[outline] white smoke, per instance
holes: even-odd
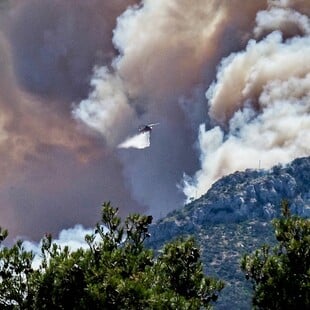
[[[177,94],[187,87],[192,89],[192,80],[198,77],[197,71],[201,70],[202,63],[206,55],[214,53],[214,47],[206,44],[215,37],[225,19],[225,10],[218,5],[216,0],[209,1],[199,0],[194,6],[186,1],[173,1],[172,5],[163,0],[152,1],[144,0],[140,6],[130,6],[117,20],[117,26],[113,32],[113,43],[119,54],[113,61],[109,70],[105,67],[95,69],[91,82],[93,90],[87,98],[74,107],[73,116],[104,136],[108,144],[114,146],[120,143],[126,136],[126,130],[131,127],[130,124],[144,122],[139,109],[145,114],[151,113],[156,114],[156,118],[167,117],[167,110],[175,109],[175,107],[169,107],[167,101],[176,94],[175,103],[179,99]],[[174,113],[174,117],[178,117],[178,113]],[[151,117],[146,114],[146,120]],[[199,14],[199,19],[195,18]]]
[[[292,9],[286,8],[272,8],[268,11],[261,11],[257,13],[256,20],[256,26],[254,29],[254,33],[257,38],[262,35],[266,32],[270,32],[274,30],[280,30],[285,33],[287,32],[290,33],[295,31],[294,35],[298,35],[300,33],[303,35],[310,35],[310,22],[308,17]]]
[[[207,92],[210,108],[209,112],[214,120],[228,130],[225,131],[218,126],[208,131],[204,125],[200,125],[199,138],[199,144],[201,151],[201,168],[192,179],[186,176],[184,191],[188,198],[196,198],[205,193],[216,180],[223,176],[238,170],[243,170],[247,168],[269,168],[278,163],[286,163],[297,157],[310,155],[310,36],[298,37],[283,42],[280,32],[273,32],[260,42],[250,41],[245,51],[231,55],[222,61],[217,77],[217,81],[211,86]]]
[[[189,117],[178,99],[190,97],[193,89],[202,77],[204,64],[211,63],[213,67],[219,57],[217,50],[219,45],[217,36],[222,34],[226,19],[234,20],[234,14],[229,15],[229,9],[223,0],[218,5],[218,0],[199,0],[194,4],[184,0],[174,0],[170,2],[162,0],[153,1],[143,0],[140,5],[129,7],[117,20],[117,25],[113,32],[113,44],[119,55],[113,61],[108,69],[104,67],[96,70],[92,80],[93,91],[88,98],[74,107],[73,116],[104,137],[108,148],[121,162],[124,180],[131,191],[132,198],[142,206],[150,208],[152,214],[162,215],[180,205],[184,200],[184,194],[175,187],[185,171],[192,174],[198,167],[197,152],[193,148],[195,137],[194,132],[206,113],[193,113]],[[149,122],[150,118],[161,122],[162,127],[152,139],[153,148],[133,154],[129,152],[118,152],[114,147],[127,147],[143,148],[149,146],[148,135],[132,137],[123,142],[133,128],[137,128],[139,124]],[[193,102],[196,111],[202,110],[203,100]],[[255,8],[249,8],[249,15],[253,15]],[[212,40],[217,43],[209,44]]]
[[[81,225],[76,225],[72,228],[64,229],[59,233],[58,239],[53,239],[53,242],[63,249],[66,245],[71,252],[75,251],[81,248],[83,249],[87,249],[90,247],[85,240],[85,236],[93,234],[95,230],[85,228]],[[41,243],[38,243],[27,240],[23,241],[23,246],[26,251],[32,251],[34,255],[33,268],[38,268],[42,262]]]
[[[146,148],[150,146],[150,132],[144,132],[146,133],[142,133],[132,136],[133,137],[128,137],[125,141],[118,145],[118,148],[133,148],[142,149]]]
[[[128,103],[125,87],[121,78],[116,74],[110,73],[106,67],[102,67],[98,68],[95,68],[91,83],[93,89],[88,98],[80,102],[78,106],[72,112],[74,117],[83,121],[88,126],[103,135],[109,145],[115,145],[121,138],[125,129],[128,125],[130,119],[134,118],[134,111]]]

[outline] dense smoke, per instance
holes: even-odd
[[[136,211],[145,211],[157,217],[183,204],[186,198],[195,197],[205,192],[215,180],[228,173],[251,167],[268,167],[279,162],[286,162],[298,156],[309,155],[309,38],[310,28],[309,23],[310,3],[300,0],[263,1],[221,0],[171,1],[89,0],[11,0],[0,13],[0,110],[0,170],[3,176],[0,182],[0,225],[7,227],[13,235],[22,234],[35,238],[41,237],[45,230],[55,232],[78,223],[88,227],[98,219],[100,202],[108,200],[120,208],[122,215]],[[131,147],[119,148],[125,140],[138,134],[139,125],[161,122],[152,133],[149,147],[137,149]]]
[[[113,6],[109,1],[63,1],[7,1],[0,12],[0,148],[0,169],[1,173],[0,190],[0,225],[9,229],[10,236],[23,235],[33,238],[40,238],[46,230],[56,234],[61,228],[73,226],[78,223],[90,226],[98,220],[101,202],[111,199],[116,205],[125,206],[122,210],[123,215],[128,212],[125,207],[135,211],[144,211],[143,207],[132,200],[122,178],[122,165],[104,145],[101,138],[85,133],[85,128],[80,128],[71,116],[72,101],[78,101],[88,93],[88,85],[96,60],[96,55],[105,55],[100,61],[110,61],[115,53],[111,41],[112,31],[116,23],[116,18],[132,1],[115,1]]]
[[[254,30],[255,35],[259,36],[267,30],[273,32],[259,41],[250,40],[245,50],[237,53],[232,54],[223,60],[218,70],[216,82],[210,86],[206,94],[210,108],[209,113],[219,126],[207,131],[204,125],[200,125],[199,142],[201,153],[201,169],[196,174],[194,179],[185,179],[185,192],[189,198],[201,195],[211,186],[213,182],[224,175],[248,168],[269,168],[278,163],[286,163],[298,157],[310,155],[310,22],[310,18],[289,8],[271,8],[267,11],[262,11],[257,14],[257,24]],[[282,36],[293,35],[285,40]]]
[[[152,137],[151,147],[142,152],[124,151],[119,154],[124,167],[124,176],[130,187],[133,197],[139,202],[148,206],[152,215],[159,216],[181,205],[185,198],[183,192],[176,187],[181,181],[184,173],[192,174],[198,167],[198,152],[194,147],[199,124],[208,118],[202,91],[204,84],[210,83],[218,61],[227,51],[244,44],[243,41],[247,34],[249,19],[254,18],[256,12],[263,4],[244,4],[248,16],[241,14],[225,1],[210,1],[198,0],[194,5],[185,1],[143,1],[143,5],[129,8],[119,17],[114,33],[113,42],[120,55],[113,60],[111,69],[106,67],[96,68],[92,83],[93,89],[88,98],[80,103],[73,112],[74,116],[102,134],[107,144],[113,147],[117,145],[131,132],[141,124],[157,121],[161,123]],[[235,5],[240,6],[239,1],[234,1]],[[223,41],[229,36],[231,40]]]

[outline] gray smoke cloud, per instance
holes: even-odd
[[[41,0],[11,0],[11,9],[5,30],[9,38],[12,49],[12,55],[14,59],[14,68],[18,81],[26,90],[54,99],[54,103],[70,110],[72,101],[83,98],[89,89],[89,81],[94,65],[109,63],[115,55],[115,51],[111,39],[117,16],[123,12],[127,6],[137,1],[131,0],[122,0],[110,1],[92,0],[88,1],[78,0],[57,1]]]
[[[38,239],[47,231],[54,233],[79,223],[90,228],[98,218],[100,202],[108,200],[120,208],[121,216],[133,212],[148,212],[158,217],[183,204],[186,198],[202,194],[218,178],[237,169],[257,166],[260,161],[263,168],[310,152],[307,146],[309,99],[309,3],[301,0],[280,1],[198,0],[193,3],[183,0],[164,1],[96,0],[10,0],[1,13],[0,26],[0,170],[3,176],[0,185],[0,225],[7,227],[13,235],[24,235]],[[117,147],[136,132],[140,124],[160,122],[160,126],[153,130],[149,147],[142,149]],[[284,130],[284,124],[288,124],[290,130]]]
[[[123,180],[121,163],[99,138],[82,129],[71,116],[72,101],[87,96],[89,81],[96,63],[95,54],[113,54],[99,61],[111,61],[114,51],[111,39],[117,16],[133,1],[115,1],[113,6],[109,1],[42,1],[8,1],[0,12],[0,159],[1,180],[0,185],[0,225],[8,229],[12,238],[18,235],[36,239],[41,237],[46,231],[56,234],[59,230],[79,223],[88,227],[96,224],[100,211],[100,206],[103,201],[112,200],[116,206],[120,206],[122,215],[128,214],[128,210],[144,212],[145,207],[133,200]],[[62,62],[64,55],[67,61]]]

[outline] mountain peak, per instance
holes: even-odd
[[[238,171],[222,178],[213,184],[209,191],[198,199],[185,206],[181,212],[190,217],[197,225],[206,222],[236,222],[258,217],[261,218],[269,219],[279,215],[281,202],[284,198],[290,201],[292,212],[302,216],[310,216],[310,193],[309,189],[310,179],[310,157],[306,157],[296,159],[288,165],[278,165],[269,170],[258,170],[248,169],[242,172]]]

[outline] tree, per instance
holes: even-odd
[[[129,215],[123,224],[118,214],[118,210],[112,207],[109,203],[104,203],[102,210],[101,222],[97,224],[93,234],[84,237],[90,248],[86,250],[81,249],[71,252],[68,247],[61,248],[53,242],[51,235],[44,236],[41,247],[42,263],[38,270],[31,269],[34,254],[23,251],[21,240],[10,249],[4,247],[0,251],[0,264],[1,268],[0,279],[0,305],[4,305],[9,309],[209,309],[212,301],[215,301],[224,284],[220,281],[204,276],[198,248],[193,239],[181,239],[165,245],[159,255],[155,256],[153,251],[144,247],[144,241],[149,237],[148,228],[152,221],[152,217],[137,214]],[[6,275],[7,261],[11,262],[12,271],[6,282]],[[0,240],[4,240],[8,232],[0,230]]]
[[[278,244],[272,248],[267,245],[265,245],[251,254],[245,255],[241,262],[241,267],[246,274],[246,278],[252,280],[254,292],[253,301],[253,306],[258,309],[310,309],[310,221],[307,219],[291,215],[288,202],[284,201],[282,204],[282,217],[278,219],[273,220],[273,225],[275,229],[275,234]]]
[[[31,305],[33,304],[35,282],[35,275],[38,273],[32,268],[32,264],[34,256],[33,253],[24,250],[21,239],[19,240],[10,248],[6,247],[2,247],[0,253],[0,305],[1,309],[31,309]],[[5,240],[8,234],[8,231],[0,229],[0,243]]]
[[[211,308],[210,303],[216,301],[219,293],[224,287],[224,283],[213,278],[204,276],[203,268],[198,247],[193,238],[188,238],[186,239],[179,239],[165,245],[160,256],[158,258],[155,270],[157,275],[161,275],[158,282],[159,286],[158,287],[164,297],[170,291],[170,298],[168,304],[163,303],[159,309],[207,309]],[[174,300],[174,304],[170,304],[170,300]]]

